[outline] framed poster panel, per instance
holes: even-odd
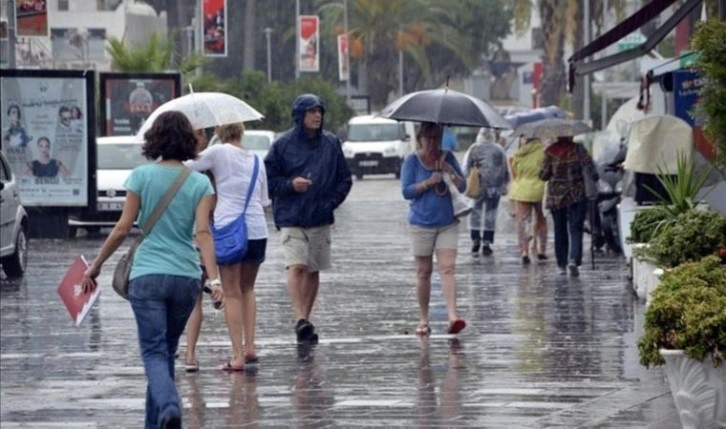
[[[102,121],[100,134],[106,136],[135,135],[149,115],[160,105],[181,95],[181,75],[177,73],[100,73],[100,116]]]
[[[0,70],[0,128],[2,132],[0,139],[1,149],[8,159],[17,178],[21,201],[26,207],[46,206],[84,207],[95,204],[96,181],[94,86],[95,75],[94,71],[42,70],[15,70]]]

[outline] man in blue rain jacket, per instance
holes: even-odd
[[[265,159],[270,197],[272,201],[275,225],[281,230],[287,270],[287,287],[296,317],[295,331],[298,342],[317,342],[318,338],[314,325],[309,321],[319,286],[319,272],[331,267],[331,226],[334,222],[334,211],[346,198],[352,186],[352,179],[337,135],[322,129],[325,110],[322,100],[315,94],[302,94],[293,103],[292,115],[295,126],[282,134],[274,143]]]

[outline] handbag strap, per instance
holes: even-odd
[[[250,201],[256,182],[259,170],[259,160],[257,155],[253,154],[254,160],[254,164],[253,173],[251,179],[250,185],[247,192],[245,204],[241,217],[244,217]]]
[[[164,211],[179,189],[191,172],[191,169],[187,167],[182,167],[182,169],[155,207],[150,216],[142,228],[142,235],[146,235],[149,234],[156,222]]]

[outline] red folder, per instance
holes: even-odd
[[[84,293],[82,285],[82,281],[85,273],[89,266],[83,255],[79,255],[72,264],[58,287],[58,293],[76,326],[80,326],[83,321],[100,294],[100,288],[96,287],[93,292]]]

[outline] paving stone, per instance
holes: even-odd
[[[373,177],[355,183],[349,200],[337,211],[333,239],[334,269],[321,275],[322,283],[313,318],[321,337],[318,347],[300,350],[294,342],[293,318],[284,283],[284,262],[278,232],[271,230],[267,257],[257,282],[259,370],[255,374],[225,373],[219,369],[230,354],[223,315],[205,303],[205,320],[198,348],[201,372],[185,374],[180,360],[176,374],[186,428],[264,427],[329,428],[368,427],[476,428],[679,428],[675,407],[661,369],[645,369],[639,365],[636,345],[643,321],[643,304],[636,301],[629,288],[623,259],[599,255],[592,270],[588,254],[579,278],[558,275],[554,260],[550,227],[549,261],[521,266],[507,201],[501,203],[493,257],[472,257],[466,224],[461,226],[457,271],[459,312],[469,325],[457,339],[445,334],[446,316],[439,282],[434,282],[431,301],[432,336],[426,342],[412,334],[418,321],[413,265],[406,235],[406,203],[401,197],[397,180]],[[138,351],[135,322],[127,302],[117,297],[109,286],[112,269],[123,248],[109,260],[99,280],[104,288],[99,303],[81,328],[73,327],[54,290],[69,263],[78,252],[93,258],[103,239],[82,237],[74,240],[31,240],[28,273],[23,281],[2,280],[0,291],[0,421],[2,428],[51,428],[142,427],[146,382]]]

